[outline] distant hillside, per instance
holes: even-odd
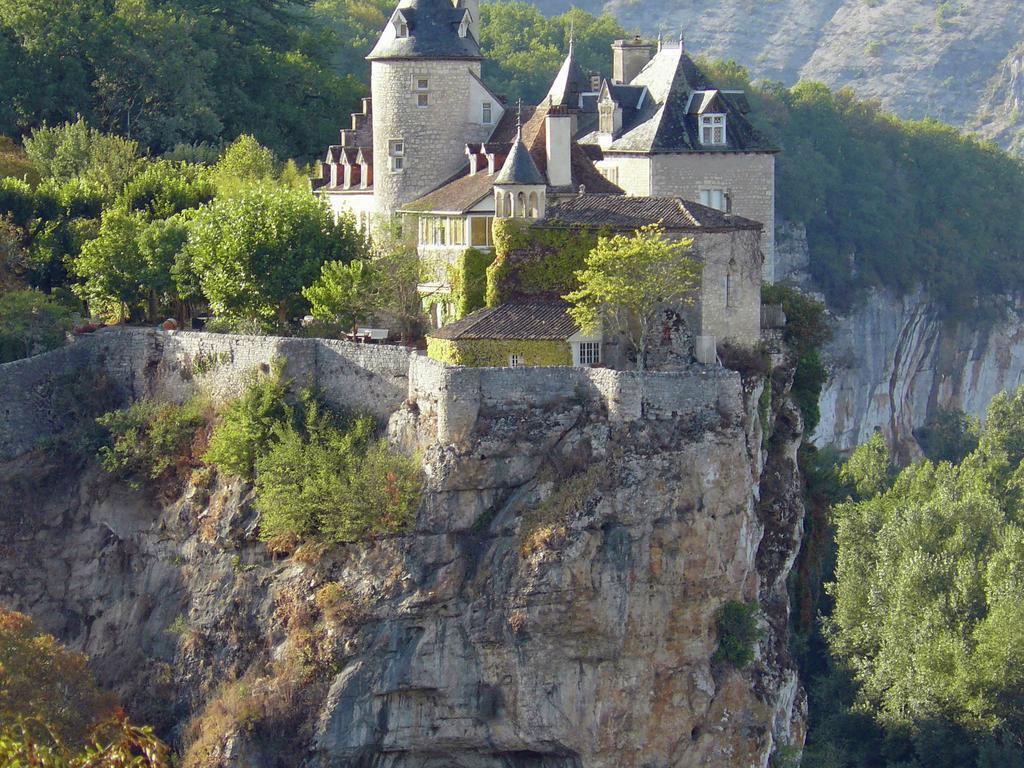
[[[757,77],[780,80],[790,85],[800,79],[820,80],[834,87],[851,86],[860,96],[879,99],[885,107],[907,118],[933,117],[976,130],[1008,147],[1024,143],[1024,13],[1018,0],[756,0],[577,0],[577,4],[592,12],[609,11],[627,27],[674,36],[683,28],[689,49],[715,57],[736,59]],[[535,0],[545,13],[562,12],[570,0]]]

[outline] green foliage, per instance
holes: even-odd
[[[159,153],[181,144],[214,143],[249,132],[284,155],[310,155],[336,131],[338,115],[350,112],[367,89],[345,72],[358,72],[353,65],[336,71],[330,61],[351,42],[342,35],[346,19],[332,16],[335,9],[297,0],[276,0],[212,2],[205,0],[105,3],[95,0],[68,0],[55,5],[47,0],[0,0],[0,133],[22,133],[45,122],[56,125],[81,116],[105,131],[124,135]],[[366,4],[357,0],[341,10],[357,17]]]
[[[100,465],[107,471],[117,475],[137,488],[146,483],[168,481],[179,467],[192,461],[191,449],[199,430],[205,426],[207,419],[207,405],[204,399],[197,397],[182,405],[151,400],[143,400],[133,403],[129,408],[110,412],[96,420],[107,432],[107,443],[98,450]]]
[[[857,447],[839,471],[839,478],[841,482],[852,488],[860,499],[872,498],[882,493],[890,487],[894,476],[894,468],[889,449],[881,432],[877,430],[867,442]]]
[[[578,288],[576,273],[583,268],[588,254],[597,244],[599,236],[608,233],[590,228],[575,227],[566,230],[537,227],[526,221],[514,219],[498,219],[493,224],[494,260],[487,270],[487,285],[485,299],[487,306],[497,306],[511,296],[522,293],[568,292]]]
[[[228,405],[214,429],[203,460],[227,474],[247,478],[254,476],[257,457],[268,451],[275,431],[280,425],[292,422],[295,412],[287,400],[290,382],[283,377],[284,361],[279,360],[274,363],[266,376],[256,371],[251,372],[241,396]]]
[[[567,342],[558,340],[504,340],[484,339],[452,340],[427,337],[427,353],[430,358],[452,365],[459,365],[473,367],[508,367],[511,354],[517,354],[521,359],[521,366],[568,366],[572,364],[571,351]]]
[[[833,92],[820,83],[803,82],[788,90],[777,84],[750,85],[747,74],[732,64],[705,66],[717,84],[745,88],[750,93],[758,126],[783,149],[777,158],[777,214],[784,219],[806,223],[812,257],[810,271],[834,308],[848,309],[871,287],[885,287],[900,293],[922,286],[948,311],[963,315],[991,315],[1002,306],[993,298],[1024,286],[1021,256],[1024,251],[1024,220],[1015,213],[1014,202],[1024,197],[1024,163],[1000,149],[933,120],[905,121],[884,113],[876,104],[860,100],[849,90]]]
[[[28,289],[10,291],[0,296],[0,364],[40,353],[62,346],[72,325],[72,314],[69,309],[36,290]]]
[[[300,418],[280,420],[256,457],[256,507],[260,514],[260,536],[268,541],[284,537],[317,538],[333,542],[348,542],[379,534],[404,530],[411,522],[422,493],[422,478],[418,463],[390,450],[384,441],[373,439],[377,424],[370,416],[342,419],[324,408],[308,393],[303,399]]]
[[[692,239],[674,241],[666,237],[660,225],[648,225],[630,235],[600,236],[595,248],[587,255],[584,268],[575,274],[580,287],[564,297],[572,304],[569,313],[584,331],[590,331],[603,326],[617,330],[633,342],[639,370],[644,368],[647,331],[664,304],[679,306],[692,304],[699,288],[702,264],[688,255],[692,247]]]
[[[310,304],[312,315],[319,320],[338,323],[343,327],[354,331],[359,324],[367,321],[377,307],[378,273],[369,262],[357,259],[347,263],[333,261],[322,264],[320,277],[314,283],[302,291],[302,295]]]
[[[178,298],[178,290],[173,273],[178,254],[184,248],[187,238],[186,224],[178,217],[149,221],[143,213],[129,213],[119,208],[111,208],[104,214],[97,238],[83,244],[81,253],[72,263],[73,273],[83,281],[75,286],[76,293],[88,302],[93,315],[112,322],[145,317],[151,322],[156,320],[159,308]]]
[[[348,262],[362,254],[363,241],[350,218],[344,217],[336,221],[324,202],[307,193],[262,184],[230,197],[218,198],[198,211],[190,220],[188,250],[191,267],[212,309],[218,314],[283,322],[286,318],[288,302],[299,298],[301,289],[315,280],[323,263],[331,261]]]
[[[123,189],[117,200],[118,206],[130,212],[139,212],[155,219],[166,219],[191,208],[197,208],[213,199],[215,191],[209,172],[201,166],[163,160],[157,160],[148,163]]]
[[[451,289],[450,301],[455,305],[455,319],[459,319],[472,312],[485,306],[488,278],[488,269],[495,260],[495,252],[486,252],[469,247],[458,258],[455,264],[449,267],[448,278]]]
[[[577,7],[558,16],[546,18],[537,7],[529,3],[503,1],[483,5],[481,9],[482,30],[480,43],[484,57],[483,70],[484,78],[497,93],[505,94],[512,100],[522,97],[527,103],[539,103],[545,95],[566,55],[571,33],[574,39],[574,54],[583,71],[607,71],[611,41],[628,36],[626,31],[609,13],[597,17]]]
[[[729,601],[721,606],[716,615],[716,626],[718,638],[718,646],[712,658],[717,663],[726,663],[738,669],[746,668],[754,659],[754,645],[762,638],[762,632],[758,626],[757,617],[758,607],[757,603],[747,603],[739,601]]]
[[[252,135],[244,134],[236,139],[227,149],[213,168],[213,176],[219,189],[223,194],[239,191],[263,182],[270,182],[275,178],[277,162],[273,152],[259,143]]]
[[[960,409],[939,409],[931,412],[922,427],[916,430],[914,434],[925,456],[933,462],[946,461],[958,463],[978,447],[978,437],[980,426],[977,420],[968,416]]]
[[[992,734],[996,740],[1019,744],[1024,730],[1024,713],[1019,694],[1023,684],[1024,638],[1019,631],[1024,592],[1024,533],[1020,527],[1022,461],[1024,457],[1024,393],[1023,389],[1011,397],[1004,394],[993,400],[977,449],[958,464],[922,462],[905,469],[889,484],[888,454],[878,436],[856,454],[843,473],[856,485],[859,500],[840,504],[834,510],[838,556],[834,583],[829,587],[836,603],[827,634],[833,653],[849,665],[858,684],[860,702],[885,724],[913,729],[926,722],[944,722],[968,732]]]
[[[108,135],[88,126],[85,120],[80,117],[75,121],[52,127],[43,126],[34,130],[25,139],[25,151],[42,178],[62,180],[76,178],[95,183],[111,198],[142,168],[137,143],[112,135]]]

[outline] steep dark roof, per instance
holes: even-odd
[[[695,151],[706,152],[740,151],[773,152],[778,150],[744,117],[749,108],[744,94],[718,90],[697,67],[693,60],[679,47],[666,47],[657,53],[631,82],[629,88],[646,87],[649,95],[637,111],[632,91],[622,91],[626,86],[609,85],[609,93],[623,108],[623,126],[620,134],[605,150],[612,152],[666,153]],[[703,107],[705,112],[711,108],[720,109],[726,116],[726,146],[707,146],[700,143],[698,111]],[[597,143],[601,135],[596,130],[579,140],[586,143]]]
[[[581,95],[591,91],[589,78],[585,74],[576,61],[572,42],[570,44],[568,53],[548,92],[544,101],[554,106],[563,106],[575,109],[580,108]]]
[[[537,224],[543,227],[577,226],[606,227],[614,230],[633,231],[650,224],[660,222],[667,231],[707,231],[760,230],[763,226],[755,221],[723,212],[697,203],[673,197],[634,197],[618,195],[585,194],[548,199],[545,218]]]
[[[511,151],[493,182],[498,185],[546,185],[546,180],[539,170],[530,153],[520,138],[513,146]]]
[[[479,310],[455,322],[428,334],[431,338],[455,340],[496,339],[540,340],[565,340],[577,333],[579,329],[568,313],[569,304],[561,299],[524,299],[504,303],[496,307]]]
[[[482,59],[478,43],[469,32],[464,38],[458,35],[458,28],[467,11],[463,8],[457,8],[448,0],[401,0],[396,11],[403,16],[409,26],[409,37],[398,38],[391,17],[372,51],[366,58],[370,60],[427,58],[434,59]]]

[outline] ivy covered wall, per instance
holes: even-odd
[[[450,300],[455,308],[455,320],[460,319],[472,312],[485,306],[485,298],[487,287],[487,272],[495,257],[494,251],[483,251],[473,248],[468,248],[459,256],[454,264],[449,265],[447,277],[451,290]]]
[[[563,340],[506,340],[484,339],[461,340],[439,339],[428,337],[427,342],[428,356],[432,359],[448,364],[475,367],[505,367],[509,365],[509,357],[513,354],[519,355],[523,366],[570,366],[572,362],[571,350],[568,342]]]
[[[492,307],[500,304],[517,294],[556,293],[561,295],[576,289],[574,273],[583,268],[585,257],[592,250],[603,231],[582,227],[559,229],[546,228],[521,219],[496,219],[493,228],[495,259],[486,271],[486,305]]]

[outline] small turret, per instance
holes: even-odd
[[[522,131],[520,123],[517,132],[516,140],[494,183],[495,205],[495,215],[499,218],[521,218],[540,219],[544,217],[546,190],[546,180],[522,140]],[[521,103],[519,120],[521,124]]]

